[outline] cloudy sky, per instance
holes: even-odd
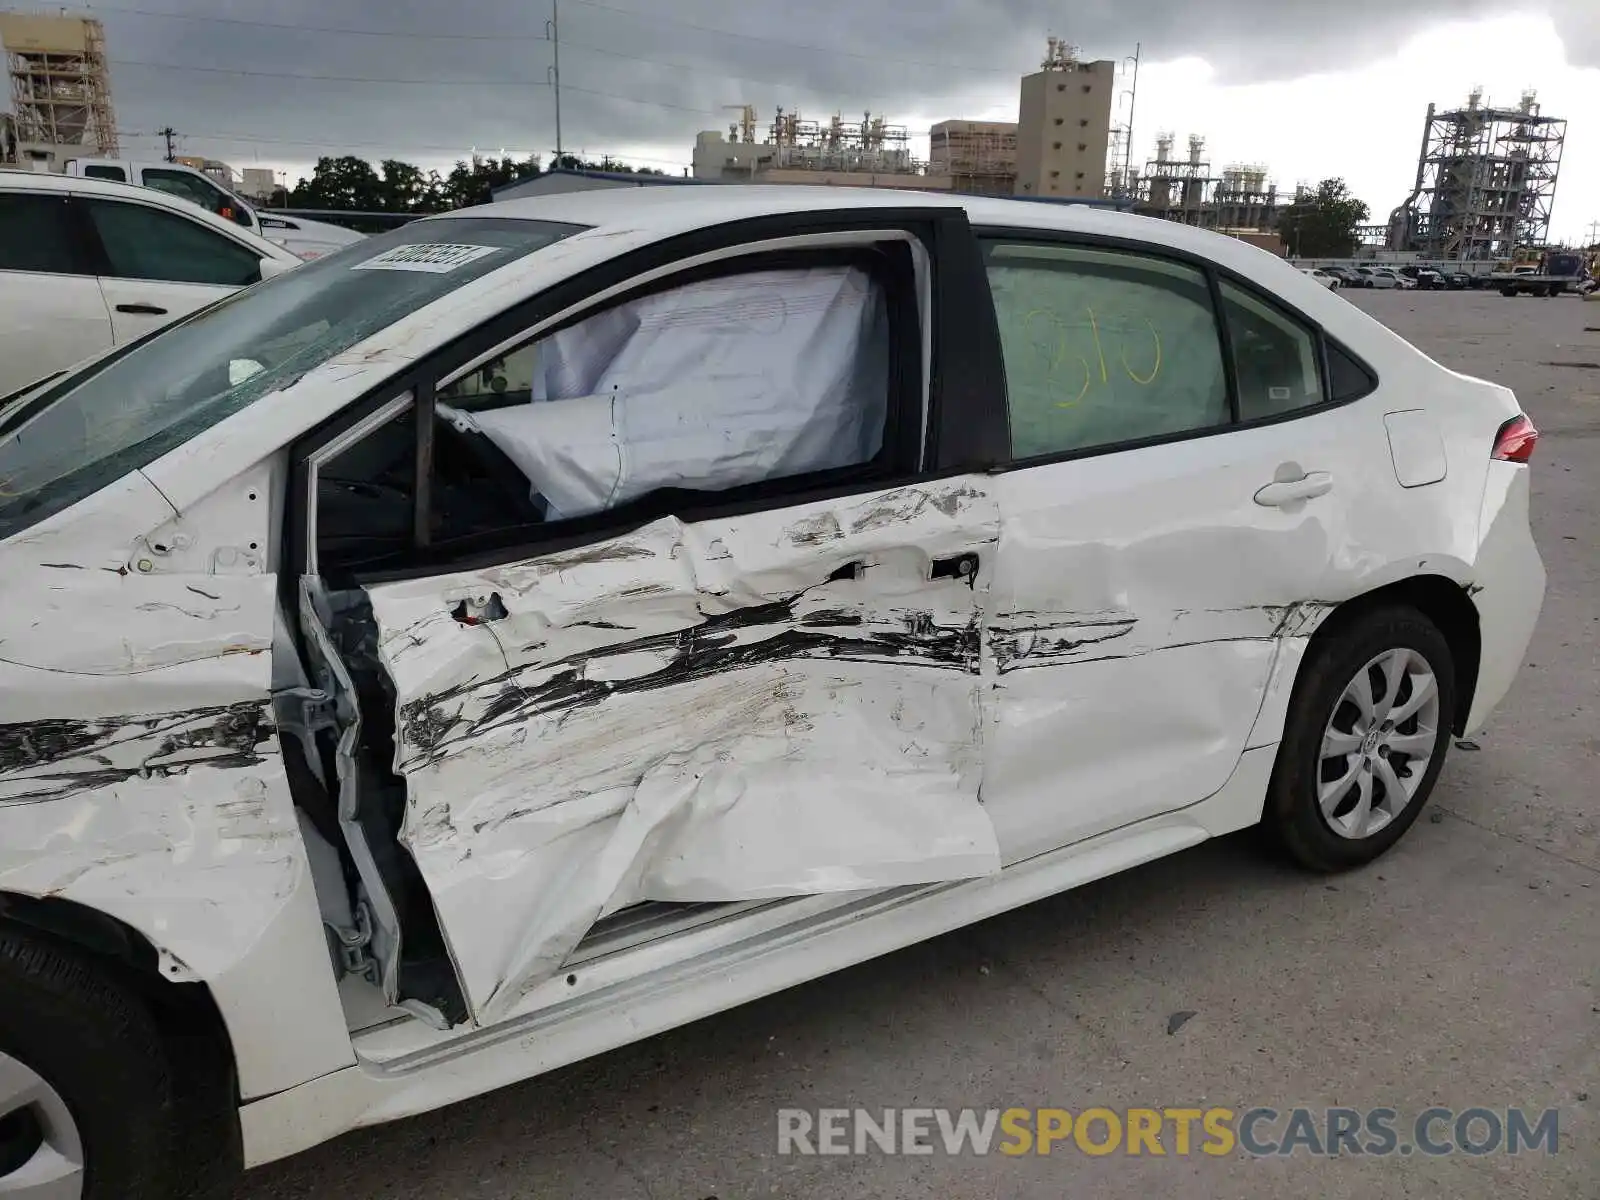
[[[1123,59],[1143,44],[1134,134],[1136,161],[1150,156],[1157,131],[1204,135],[1212,163],[1261,163],[1282,186],[1341,174],[1380,218],[1405,197],[1413,178],[1426,105],[1456,106],[1479,84],[1490,102],[1513,107],[1525,88],[1536,88],[1544,113],[1572,120],[1554,218],[1557,236],[1581,237],[1600,216],[1600,0],[931,0],[914,6],[831,0],[560,0],[563,143],[592,157],[607,153],[671,170],[686,165],[695,133],[735,118],[723,106],[754,104],[764,127],[778,105],[816,117],[869,110],[916,131],[949,117],[1015,119],[1018,76],[1037,67],[1047,32],[1068,38],[1089,58]],[[87,6],[106,24],[119,122],[141,136],[169,124],[181,132],[181,150],[301,174],[319,154],[390,155],[441,167],[473,150],[549,153],[556,139],[544,0],[96,0]],[[160,141],[145,135],[125,141],[124,154],[155,152]]]

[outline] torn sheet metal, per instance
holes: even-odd
[[[8,593],[31,600],[0,611],[0,890],[71,899],[124,920],[199,977],[213,977],[244,959],[291,898],[307,867],[269,705],[274,581],[269,577],[144,577],[61,567],[31,570],[8,580]]]
[[[935,576],[934,561],[969,553],[985,562],[999,533],[996,512],[980,480],[949,480],[838,503],[686,526],[670,518],[613,541],[481,573],[370,588],[381,635],[380,657],[398,691],[397,769],[407,778],[408,806],[401,838],[423,871],[476,1017],[496,1021],[561,964],[597,917],[639,901],[727,901],[970,878],[998,870],[1000,849],[977,794],[981,761],[979,614],[988,579]],[[505,618],[470,628],[438,619],[458,597],[499,598]]]

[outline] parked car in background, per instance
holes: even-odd
[[[1364,281],[1364,286],[1371,288],[1394,288],[1398,286],[1396,277],[1382,272],[1376,268],[1364,266],[1354,268]]]
[[[1329,266],[1321,269],[1338,279],[1342,287],[1365,287],[1369,284],[1354,268],[1345,266]]]
[[[287,250],[189,202],[147,187],[33,172],[0,170],[0,396],[113,347],[129,343],[248,284],[299,266],[302,260]]]
[[[363,239],[367,235],[341,226],[260,210],[210,176],[184,164],[161,161],[145,162],[116,159],[73,159],[65,163],[64,172],[70,176],[136,184],[185,199],[289,250],[303,260],[311,260]]]
[[[1364,267],[1360,269],[1367,273],[1374,287],[1379,289],[1388,288],[1408,289],[1416,286],[1415,281],[1397,271],[1393,268],[1383,267]]]
[[[1445,290],[1447,285],[1443,276],[1432,268],[1411,265],[1400,268],[1398,273],[1402,278],[1411,280],[1414,286],[1420,290]]]
[[[146,1200],[213,1165],[262,1164],[343,1133],[480,1094],[1259,823],[1293,862],[1321,873],[1372,863],[1417,822],[1453,740],[1481,728],[1512,685],[1542,605],[1545,574],[1529,528],[1529,459],[1538,436],[1510,389],[1448,370],[1284,262],[1225,235],[1093,208],[853,188],[630,188],[517,200],[422,219],[271,279],[14,399],[0,428],[0,1195]],[[52,198],[92,228],[105,195]]]
[[[1310,277],[1325,287],[1332,289],[1339,287],[1341,282],[1337,276],[1326,270],[1317,268],[1302,268],[1302,272]]]

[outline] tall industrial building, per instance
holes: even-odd
[[[46,168],[72,157],[114,157],[119,151],[103,28],[98,20],[59,16],[0,13],[0,46],[4,47],[13,117],[9,134],[16,144],[9,154],[20,164]]]
[[[1485,107],[1481,89],[1473,90],[1465,107],[1439,113],[1431,103],[1428,107],[1414,190],[1389,218],[1389,248],[1414,251],[1431,258],[1487,260],[1511,259],[1519,248],[1542,247],[1547,241],[1567,121],[1542,115],[1534,90],[1525,92],[1517,109]]]
[[[1042,198],[1101,197],[1104,190],[1115,83],[1115,61],[1081,62],[1074,47],[1052,36],[1040,71],[1022,78],[1017,139],[1017,179],[1014,194]]]
[[[1017,176],[1018,123],[1010,122],[948,120],[933,125],[929,132],[930,147],[928,172],[931,176],[950,179],[953,190],[977,194],[1009,195],[1013,193]]]
[[[797,112],[778,111],[763,140],[758,140],[756,111],[750,106],[727,106],[741,114],[726,132],[705,130],[697,136],[693,157],[694,178],[726,182],[808,183],[890,187],[983,194],[1035,196],[1048,199],[1098,199],[1103,196],[1117,65],[1111,61],[1082,62],[1068,42],[1051,36],[1041,70],[1021,79],[1019,122],[955,120],[940,122],[929,129],[929,159],[925,164],[912,157],[907,130],[866,113],[860,123],[844,121],[837,113],[828,123],[804,120]]]

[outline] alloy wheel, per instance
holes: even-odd
[[[1370,837],[1389,825],[1414,799],[1436,751],[1441,711],[1438,684],[1428,660],[1415,650],[1395,647],[1374,657],[1347,683],[1326,725],[1319,752],[1318,801],[1323,818],[1337,835],[1354,840]]]
[[[41,1076],[15,1058],[0,1051],[0,1200],[82,1200],[85,1170],[82,1140],[65,1101]]]

